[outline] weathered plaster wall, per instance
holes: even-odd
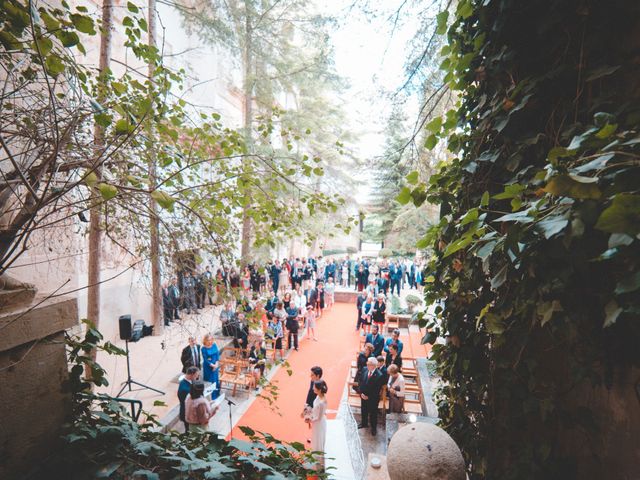
[[[76,325],[78,317],[76,299],[49,300],[30,310],[24,307],[9,313],[0,313],[0,411],[0,479],[18,479],[26,477],[26,472],[37,466],[37,462],[51,452],[57,440],[60,427],[68,411],[68,397],[62,390],[62,384],[67,376],[67,367],[64,343],[64,330]],[[36,298],[35,305],[43,299]]]

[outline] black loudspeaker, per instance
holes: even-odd
[[[130,341],[135,342],[139,341],[143,336],[144,320],[139,319],[133,322],[132,330],[131,335]]]
[[[132,328],[131,315],[123,315],[119,317],[119,332],[121,340],[127,340],[127,341],[131,339],[132,332]]]

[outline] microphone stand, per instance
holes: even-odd
[[[233,429],[232,412],[231,407],[232,405],[236,405],[234,402],[229,399],[225,397],[225,401],[227,402],[229,410],[229,414],[230,432],[230,439],[234,438],[233,437]]]

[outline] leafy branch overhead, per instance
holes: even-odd
[[[271,244],[277,232],[299,232],[301,217],[319,212],[334,212],[345,200],[313,190],[314,179],[325,174],[320,156],[291,151],[291,143],[311,133],[301,133],[281,119],[284,114],[275,108],[256,122],[255,129],[265,139],[257,150],[248,151],[243,133],[225,127],[219,113],[202,113],[180,97],[186,72],[168,69],[158,48],[148,46],[143,39],[148,24],[137,6],[129,1],[123,20],[126,48],[139,62],[153,65],[151,79],[128,67],[117,76],[109,70],[99,78],[81,63],[87,39],[100,30],[84,6],[72,7],[64,2],[57,8],[42,2],[37,11],[19,0],[4,0],[0,17],[2,46],[8,51],[0,60],[8,73],[0,102],[3,109],[0,124],[3,180],[0,184],[0,214],[7,220],[0,228],[0,274],[10,267],[25,250],[32,235],[54,225],[73,222],[74,217],[90,209],[97,200],[105,212],[104,232],[116,243],[143,257],[148,254],[147,225],[154,212],[149,208],[149,194],[164,211],[160,213],[160,234],[166,239],[164,256],[170,261],[171,251],[195,247],[216,256],[223,253],[221,246],[233,243],[237,235],[236,220],[250,195],[252,201],[248,212],[258,226],[254,242]],[[96,151],[91,141],[94,122],[104,130],[104,147]],[[152,151],[160,167],[152,183],[149,177],[148,158]],[[286,148],[275,147],[269,140],[279,134]],[[92,188],[98,193],[94,200],[89,199]],[[143,128],[151,121],[153,129]]]

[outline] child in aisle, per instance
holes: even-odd
[[[317,341],[315,332],[316,320],[316,313],[314,307],[311,305],[307,305],[307,309],[305,315],[305,322],[307,329],[307,339],[312,333],[313,337],[313,341]]]
[[[325,293],[326,308],[331,309],[331,308],[335,301],[335,286],[334,279],[331,275],[328,280],[328,282],[324,289]]]

